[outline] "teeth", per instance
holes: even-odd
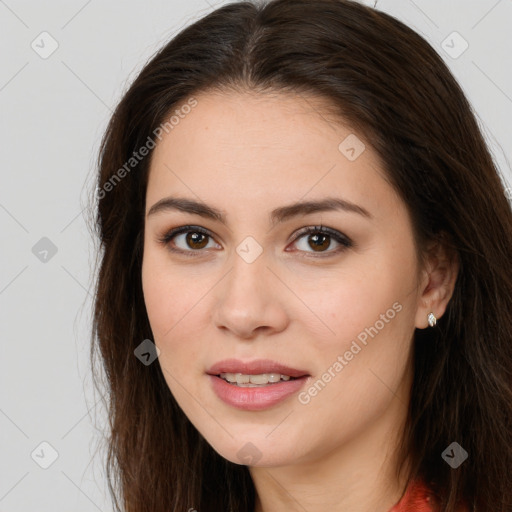
[[[247,387],[253,387],[250,385],[265,385],[269,383],[276,383],[282,380],[287,381],[292,378],[289,376],[276,373],[269,373],[254,375],[249,375],[238,373],[221,373],[220,376],[223,379],[231,383],[235,383]]]
[[[250,377],[249,375],[235,374],[234,373],[235,381],[238,384],[246,384],[250,382]]]

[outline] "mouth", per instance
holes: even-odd
[[[249,374],[235,373],[221,373],[216,376],[224,380],[230,384],[240,387],[259,387],[266,386],[270,384],[276,384],[280,382],[285,382],[297,379],[299,377],[290,377],[292,376],[276,373],[266,373],[253,375]]]
[[[235,408],[253,411],[262,410],[274,406],[301,390],[311,375],[307,371],[294,368],[269,360],[258,360],[250,362],[244,362],[239,360],[229,359],[215,364],[207,371],[213,390],[221,400]]]
[[[230,383],[240,385],[254,384],[255,385],[266,385],[295,379],[310,376],[307,371],[295,368],[267,359],[263,359],[246,362],[235,359],[227,359],[214,364],[207,372],[207,374],[219,377]]]

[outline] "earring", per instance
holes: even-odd
[[[428,318],[428,323],[430,327],[434,327],[436,325],[437,321],[436,317],[435,316],[431,311],[428,315],[427,320]]]

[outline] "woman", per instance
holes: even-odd
[[[465,96],[440,58],[425,40],[393,17],[348,0],[273,0],[261,6],[245,1],[222,7],[183,30],[146,65],[118,105],[103,140],[99,163],[97,221],[102,250],[96,294],[94,332],[110,391],[109,485],[118,510],[134,511],[379,511],[508,511],[512,509],[512,275],[512,213],[503,185]]]

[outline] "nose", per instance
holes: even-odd
[[[284,330],[288,324],[289,318],[286,309],[286,289],[269,267],[267,259],[264,252],[254,261],[249,263],[237,254],[234,254],[232,269],[216,287],[216,292],[215,310],[213,316],[214,325],[236,337],[244,339],[252,339],[260,334],[271,334]]]

